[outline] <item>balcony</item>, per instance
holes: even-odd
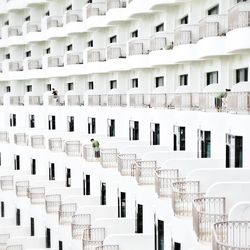
[[[49,16],[47,19],[47,29],[54,28],[62,27],[63,26],[62,17],[60,16]]]
[[[13,72],[18,71],[23,71],[23,61],[10,61],[9,64],[9,71]]]
[[[148,55],[150,51],[150,41],[149,39],[133,38],[132,40],[128,42],[128,48],[129,56],[138,55]]]
[[[225,198],[223,197],[202,197],[204,198],[199,198],[194,200],[193,203],[193,207],[192,211],[193,215],[193,228],[199,241],[203,241],[208,242],[212,240],[212,235],[213,225],[218,222],[227,221],[227,216],[225,213],[226,209]]]
[[[118,169],[121,175],[124,176],[134,176],[134,167],[135,163],[138,159],[137,160],[136,154],[119,154],[118,157]]]
[[[213,229],[213,250],[249,250],[250,248],[250,241],[249,237],[250,223],[249,221],[226,221],[228,222],[223,222],[215,223]]]
[[[127,4],[125,0],[107,0],[107,10],[118,8],[126,8],[127,6]]]
[[[22,96],[10,96],[10,105],[12,105],[23,106],[24,104],[24,97]]]
[[[65,152],[68,156],[72,156],[77,157],[75,156],[80,156],[82,155],[81,151],[82,145],[80,142],[81,141],[67,141],[69,142],[65,142]]]
[[[107,106],[107,101],[108,103],[107,96],[108,95],[88,95],[88,105],[91,106]]]
[[[63,225],[67,225],[72,223],[72,216],[74,216],[77,209],[77,204],[75,203],[68,203],[64,204],[61,204],[59,210],[59,224]]]
[[[61,195],[59,194],[55,194],[51,195],[46,195],[45,199],[46,213],[51,214],[57,214],[59,211],[61,203]]]
[[[130,94],[129,97],[130,102],[130,106],[135,107],[151,107],[150,100],[150,94]]]
[[[45,139],[43,135],[33,135],[35,136],[31,136],[31,146],[34,148],[40,149],[45,147]]]
[[[228,15],[228,22],[229,30],[232,30],[240,28],[249,27],[250,25],[249,21],[250,11],[250,3],[248,2],[240,2],[230,9]]]
[[[157,170],[155,174],[155,190],[158,195],[158,197],[170,197],[172,194],[172,184],[175,182],[183,181],[185,179],[179,177],[179,170],[177,169],[159,169],[161,170]]]
[[[199,26],[197,25],[183,24],[176,28],[174,34],[174,44],[175,46],[189,44],[195,44],[199,39]]]
[[[164,50],[172,49],[173,48],[174,34],[175,33],[169,32],[157,32],[151,37],[150,42],[150,49],[151,51]]]
[[[139,185],[154,185],[155,183],[155,172],[157,169],[157,162],[155,161],[143,161],[139,160],[138,162],[137,160],[134,166],[135,166],[135,174],[136,180]]]
[[[18,145],[22,145],[27,146],[28,144],[28,135],[27,135],[24,133],[16,133],[18,134],[14,134],[14,143]]]
[[[103,246],[99,246],[94,249],[96,250],[119,250],[119,245],[107,245]]]
[[[65,14],[65,18],[66,24],[74,22],[82,22],[82,11],[80,10],[68,10],[70,11],[66,11]]]
[[[23,246],[21,245],[10,245],[6,247],[6,250],[23,250]]]
[[[13,190],[14,188],[14,183],[13,176],[2,176],[0,177],[1,185],[1,189],[2,191],[6,191]]]
[[[29,70],[38,69],[42,69],[42,61],[38,59],[29,59],[27,60],[28,68]]]
[[[56,95],[58,96],[51,95],[53,96],[49,96],[48,99],[48,105],[55,106],[64,106],[65,104],[65,96],[63,95]]]
[[[105,238],[105,228],[91,228],[89,229],[85,229],[83,235],[83,250],[94,249],[96,248],[94,247],[98,247],[103,245],[103,242]]]
[[[41,96],[29,96],[29,105],[43,105],[43,97]]]
[[[91,223],[91,215],[89,214],[77,214],[79,215],[74,215],[72,218],[72,225],[71,223],[72,229],[72,239],[81,240],[83,239],[83,234],[85,229],[90,229]]]
[[[10,239],[10,234],[0,234],[0,249],[6,249],[7,244],[9,239]]]
[[[19,197],[28,197],[29,189],[29,181],[17,181],[16,184],[16,196]]]
[[[226,98],[225,96],[225,104],[227,111],[234,113],[242,113],[246,112],[249,113],[250,111],[250,93],[248,92],[242,92],[238,93],[232,92],[230,94],[229,92]]]
[[[86,161],[91,162],[95,162],[100,160],[100,158],[96,158],[95,156],[95,152],[92,146],[93,145],[84,145],[83,148],[83,156]]]
[[[71,52],[66,55],[66,59],[67,65],[83,64],[83,58],[82,53],[78,52]]]
[[[84,106],[84,96],[82,95],[68,95],[68,106]]]
[[[60,138],[51,138],[48,140],[49,146],[49,150],[55,152],[63,152],[64,150],[64,141]]]
[[[102,62],[106,61],[105,49],[91,49],[87,51],[87,61],[88,63],[95,62]]]
[[[106,4],[105,2],[102,2],[98,3],[90,3],[87,7],[87,18],[89,18],[93,16],[102,16],[106,15]]]
[[[107,98],[108,102],[108,106],[118,106],[122,107],[123,106],[127,106],[127,95],[125,94],[116,94],[114,95],[108,95]]]
[[[29,196],[31,204],[38,205],[45,204],[45,188],[43,187],[32,187],[34,188],[29,188]]]
[[[119,44],[113,43],[115,44],[111,44],[107,46],[107,60],[114,59],[122,58],[126,58],[126,45],[124,44]]]
[[[111,149],[101,149],[100,156],[100,162],[102,166],[102,167],[107,168],[113,168],[117,167],[118,163],[118,153],[117,149],[113,148],[114,149],[110,148]]]
[[[0,142],[2,143],[3,142],[8,143],[9,141],[9,136],[8,132],[4,131],[1,131],[0,134]]]
[[[172,184],[172,207],[175,215],[180,216],[191,216],[192,214],[192,206],[193,200],[204,196],[205,195],[200,193],[200,185],[198,181],[182,181],[180,182],[176,182]]]
[[[22,27],[20,26],[9,26],[8,29],[8,37],[18,36],[22,36]]]
[[[207,38],[205,37],[210,37],[225,36],[228,28],[228,19],[227,15],[209,15],[202,19],[199,23],[199,29],[200,39]]]
[[[37,32],[41,32],[41,24],[37,22],[27,22],[26,25],[26,32],[28,33]]]
[[[49,56],[48,59],[48,67],[62,67],[64,66],[63,57],[64,56]]]

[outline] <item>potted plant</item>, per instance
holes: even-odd
[[[227,97],[227,93],[225,92],[220,93],[216,98],[215,96],[215,107],[216,107],[218,112],[222,110],[223,100],[223,99]]]

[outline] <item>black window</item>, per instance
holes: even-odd
[[[55,180],[55,163],[50,163],[49,166],[49,180]]]
[[[27,85],[26,88],[27,93],[28,92],[32,92],[32,85]]]
[[[109,137],[114,137],[115,135],[115,120],[113,119],[108,119],[107,122],[108,131],[107,132],[109,133],[107,133]]]
[[[10,59],[10,53],[6,53],[8,54],[5,54],[5,59]]]
[[[70,43],[67,47],[67,51],[72,51],[73,49],[73,45],[71,44]]]
[[[157,243],[158,247],[157,250],[164,250],[164,221],[160,220],[158,220],[157,235],[157,239],[158,245]]]
[[[1,217],[5,217],[5,205],[3,201],[1,201]]]
[[[106,205],[106,184],[107,183],[101,182],[101,205]]]
[[[46,48],[46,52],[45,50],[46,54],[50,54],[51,53],[51,49],[50,48]]]
[[[117,36],[116,35],[111,37],[110,36],[109,41],[111,43],[116,43],[117,41]]]
[[[90,175],[84,175],[83,180],[83,195],[90,195]]]
[[[219,14],[219,5],[217,5],[213,7],[208,10],[208,15],[215,15]]]
[[[160,124],[156,123],[151,123],[150,126],[150,145],[160,145]]]
[[[88,82],[88,88],[89,90],[93,90],[94,88],[94,83],[95,82],[92,81]]]
[[[156,88],[162,86],[164,86],[164,77],[162,76],[160,77],[156,77],[155,80],[155,86]]]
[[[74,83],[73,82],[69,82],[67,85],[68,89],[68,91],[73,90],[74,90]]]
[[[164,31],[164,23],[162,23],[160,24],[155,27],[155,31],[158,32]]]
[[[188,85],[188,74],[184,74],[179,76],[180,86],[184,86]]]
[[[242,68],[240,69],[236,69],[236,83],[243,82],[247,82],[248,80],[248,68]]]
[[[46,84],[46,87],[47,91],[51,91],[52,87],[51,84]]]
[[[16,125],[16,114],[10,114],[10,127],[15,127]]]
[[[174,145],[173,150],[176,151],[184,151],[185,149],[185,127],[175,126],[174,127],[174,143],[173,143]]]
[[[30,16],[26,16],[28,17],[25,17],[25,21],[30,21]]]
[[[198,130],[198,158],[210,158],[211,156],[211,131]]]
[[[45,12],[45,16],[50,16],[50,11],[46,11],[48,12]]]
[[[31,159],[31,175],[36,175],[36,159]]]
[[[46,248],[51,248],[51,233],[49,228],[46,228]]]
[[[31,57],[31,51],[26,51],[25,55],[27,56],[25,57]]]
[[[9,24],[9,20],[6,20],[4,23],[4,25],[8,26]]]
[[[71,169],[67,168],[66,169],[66,187],[71,187]]]
[[[136,31],[131,32],[131,37],[134,38],[138,37],[138,30],[134,30]]]
[[[88,120],[88,134],[95,134],[96,132],[96,119],[94,118],[89,117]]]
[[[67,12],[68,10],[72,10],[72,5],[70,5],[66,7]]]
[[[55,130],[56,128],[56,117],[53,115],[49,115],[48,118],[48,129],[51,130]]]
[[[218,71],[213,71],[215,72],[209,72],[205,75],[207,75],[207,86],[211,84],[218,83]]]
[[[63,250],[63,242],[61,241],[59,241],[59,250]]]
[[[20,170],[20,155],[14,155],[14,170]]]
[[[6,92],[11,92],[11,87],[10,86],[6,86]]]
[[[111,80],[110,83],[110,89],[116,89],[117,87],[117,80]]]
[[[87,46],[89,47],[93,47],[93,40],[89,40],[91,41],[88,41]]]
[[[139,140],[139,121],[134,121],[130,120],[129,123],[129,140]]]
[[[138,88],[138,78],[133,78],[132,81],[132,88]]]
[[[249,0],[237,0],[237,3],[243,2],[247,2]]]
[[[126,216],[126,193],[124,192],[120,192],[119,196],[118,197],[118,217],[125,218]]]
[[[30,219],[30,236],[35,236],[35,225],[34,222],[35,224],[34,219],[32,216]]]
[[[136,214],[136,233],[143,233],[143,205],[139,204],[137,204],[136,211],[137,209]]]
[[[74,132],[74,116],[68,116],[68,132]]]
[[[185,16],[180,19],[180,24],[188,24],[189,19],[188,15]]]
[[[181,244],[176,242],[174,242],[174,249],[172,250],[181,250]]]
[[[20,209],[16,209],[16,226],[20,226],[21,224],[21,220]]]

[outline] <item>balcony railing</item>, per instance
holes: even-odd
[[[1,250],[5,250],[6,248],[7,243],[10,238],[10,234],[0,234],[0,248]]]
[[[82,95],[69,95],[68,98],[68,105],[71,106],[84,106],[84,96]]]
[[[117,94],[115,95],[109,95],[107,96],[108,102],[108,106],[126,106],[127,104],[127,95],[125,94]]]
[[[2,176],[0,177],[1,185],[1,190],[4,191],[13,190],[14,188],[14,183],[13,176]]]
[[[102,246],[105,238],[105,228],[91,228],[89,229],[85,229],[83,235],[83,250],[94,249],[96,248],[94,247]]]
[[[4,142],[8,143],[9,141],[9,136],[8,132],[4,131],[1,131],[0,134],[0,142]]]
[[[43,97],[41,96],[29,96],[29,105],[43,105]]]
[[[179,175],[179,170],[177,169],[159,169],[161,170],[157,170],[155,174],[155,190],[158,195],[158,197],[170,197],[172,194],[172,185],[174,182],[183,181],[184,181],[184,178],[180,178]]]
[[[3,97],[4,96],[0,96],[0,105],[3,105],[4,104]],[[1,73],[1,68],[0,71]]]
[[[59,194],[54,194],[52,195],[46,195],[45,200],[46,209],[46,213],[52,214],[51,213],[55,214],[53,213],[58,213],[60,208],[61,202],[61,195]]]
[[[22,27],[20,26],[10,26],[8,29],[8,37],[17,36],[22,36]]]
[[[42,69],[42,64],[41,60],[37,59],[29,59],[28,62],[28,68],[29,70],[36,69]]]
[[[79,215],[74,215],[72,218],[72,238],[75,239],[82,240],[83,238],[83,234],[85,229],[90,229],[91,223],[91,215],[89,214],[77,214]]]
[[[87,61],[90,62],[102,62],[106,61],[105,49],[91,49],[87,51]]]
[[[228,22],[229,30],[237,29],[238,28],[249,27],[250,25],[249,18],[250,20],[250,3],[248,2],[240,2],[230,9],[228,15]]]
[[[172,49],[173,47],[174,37],[174,33],[166,32],[157,32],[151,37],[150,42],[150,50],[152,51],[161,50],[165,50]]]
[[[59,224],[63,225],[67,225],[72,223],[72,216],[74,216],[77,209],[77,204],[75,203],[68,203],[64,204],[61,204],[59,210]]]
[[[199,32],[201,40],[202,38],[218,36],[225,36],[228,28],[228,19],[227,15],[209,15],[202,19],[199,24]]]
[[[95,248],[95,250],[119,250],[119,245],[106,245],[104,246],[100,246]]]
[[[68,54],[67,55],[67,65],[83,64],[83,55],[79,52],[72,52]]]
[[[174,34],[174,45],[176,45],[193,44],[197,42],[199,38],[199,26],[197,25],[183,24],[176,28]]]
[[[136,154],[119,154],[118,159],[118,169],[121,175],[126,176],[134,176],[134,171],[135,163],[138,159],[136,158]]]
[[[63,95],[58,95],[56,96],[49,96],[48,99],[48,104],[54,106],[64,106],[65,104],[65,96]]]
[[[107,0],[107,10],[113,9],[116,8],[126,8],[127,4],[125,0]]]
[[[173,193],[172,200],[172,204],[173,210],[175,215],[180,216],[191,216],[192,214],[192,208],[193,200],[204,196],[205,195],[200,193],[200,186],[198,181],[183,181],[181,182],[176,182],[172,184],[172,195]]]
[[[118,44],[114,43],[107,46],[107,60],[114,59],[122,58],[126,58],[126,45],[124,44]]]
[[[87,7],[87,18],[91,17],[92,16],[101,16],[106,15],[106,4],[105,2],[102,2],[98,3],[90,3]]]
[[[24,97],[22,96],[10,96],[10,105],[24,105]]]
[[[39,32],[41,31],[41,27],[40,23],[34,22],[28,22],[27,25],[27,33],[34,32]]]
[[[49,142],[49,150],[55,152],[63,152],[64,150],[64,141],[60,138],[50,138],[48,142]]]
[[[34,188],[29,188],[29,196],[31,204],[44,204],[45,202],[45,188],[43,187],[32,187]]]
[[[11,246],[7,246],[6,249],[7,250],[23,250],[23,246],[21,245],[9,245]]]
[[[82,22],[82,11],[80,10],[70,10],[65,13],[66,19],[66,23],[77,22]]]
[[[80,141],[67,141],[69,142],[65,142],[65,153],[69,156],[80,156],[82,155],[81,148],[82,150],[82,145]]]
[[[19,134],[14,134],[14,143],[18,145],[28,145],[28,135],[27,135],[24,133],[17,133]]]
[[[9,62],[9,71],[23,71],[23,62],[21,61],[13,61]]]
[[[213,229],[213,250],[250,250],[250,222],[248,221],[226,221],[228,222],[223,222],[215,223]]]
[[[29,189],[29,181],[17,181],[16,184],[16,196],[21,197],[28,197]]]
[[[155,184],[155,172],[157,169],[157,162],[155,161],[144,161],[138,160],[140,161],[136,161],[135,166],[135,174],[137,182],[140,185],[151,185]]]
[[[44,148],[45,146],[45,140],[43,135],[33,135],[35,136],[31,136],[31,146],[34,148]]]
[[[216,223],[220,222],[227,221],[227,216],[225,213],[226,209],[225,206],[226,206],[224,197],[202,197],[204,198],[199,198],[194,200],[193,203],[193,210],[192,208],[193,216],[193,228],[199,241],[211,241],[212,239],[212,235],[213,225]]]
[[[240,113],[245,112],[249,113],[250,111],[250,93],[248,92],[235,93],[231,92],[232,93],[228,94],[224,101],[224,106],[226,106],[227,111],[231,112]]]
[[[150,100],[150,94],[130,94],[129,96],[130,102],[130,106],[135,107],[151,107]]]
[[[84,145],[83,148],[83,156],[86,161],[93,162],[98,161],[101,159],[96,157],[95,156],[95,152],[92,146],[93,145]]]
[[[128,42],[129,54],[130,56],[135,55],[145,55],[149,54],[150,50],[150,41],[149,39],[145,39],[135,38]]]
[[[61,27],[63,26],[62,17],[60,16],[49,16],[47,19],[47,29],[54,27]]]
[[[64,66],[63,57],[64,56],[51,56],[49,57],[48,58],[48,67],[62,67]]]
[[[100,154],[100,162],[102,166],[102,167],[107,168],[113,168],[117,167],[118,163],[118,153],[117,149],[113,148],[108,148],[110,149],[101,149]]]

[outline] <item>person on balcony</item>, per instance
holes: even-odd
[[[52,89],[52,94],[55,100],[56,100],[56,105],[59,101],[58,96],[58,91],[53,88]]]
[[[100,143],[96,140],[92,139],[90,140],[92,144],[92,147],[94,151],[95,158],[100,158]]]

